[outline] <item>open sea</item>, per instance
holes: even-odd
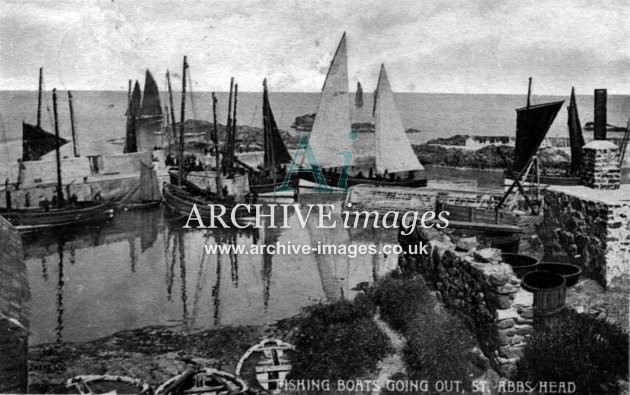
[[[335,229],[325,232],[310,226],[302,230],[292,215],[293,230],[267,229],[246,232],[186,230],[160,209],[145,213],[121,212],[112,221],[98,226],[82,226],[67,230],[37,233],[23,238],[31,298],[31,333],[30,344],[69,341],[86,341],[126,330],[152,325],[174,325],[190,330],[225,325],[264,324],[296,314],[304,306],[354,295],[353,287],[395,267],[398,258],[393,255],[359,256],[353,259],[346,256],[286,255],[204,255],[203,244],[233,244],[244,245],[277,243],[312,244],[334,241],[341,244],[396,243],[396,232],[356,232]],[[411,136],[415,145],[433,138],[460,134],[483,135],[513,135],[515,127],[515,109],[525,106],[525,95],[479,95],[400,93],[395,96],[405,127],[421,130]],[[81,154],[120,152],[121,146],[106,141],[124,137],[127,92],[74,91],[75,120]],[[36,123],[37,91],[0,91],[0,157],[3,164],[14,163],[21,153],[21,122]],[[296,116],[316,112],[319,93],[272,93],[269,98],[280,128],[288,131]],[[238,92],[238,123],[254,126],[261,126],[262,93]],[[608,96],[608,123],[624,127],[630,114],[630,96]],[[211,120],[211,93],[196,91],[187,104],[187,118]],[[70,138],[70,129],[67,92],[59,91],[60,135]],[[592,121],[593,96],[577,96],[581,123]],[[43,128],[53,131],[51,93],[46,91],[42,120]],[[567,111],[562,110],[548,136],[566,136]],[[443,169],[444,176],[463,179],[476,178],[482,187],[486,176]],[[219,92],[219,120],[224,124],[227,113],[227,92]],[[533,96],[533,104],[569,98]],[[365,107],[372,108],[372,95],[365,94]],[[176,92],[174,101],[179,104],[180,96]]]

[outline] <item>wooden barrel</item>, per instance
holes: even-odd
[[[564,277],[556,273],[545,271],[533,271],[528,273],[523,277],[522,282],[523,288],[535,294],[533,300],[534,326],[535,330],[550,329],[556,327],[559,321],[560,314],[565,307],[566,297],[566,282]]]

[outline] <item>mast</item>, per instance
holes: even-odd
[[[37,129],[39,130],[41,126],[41,114],[43,86],[43,67],[39,67],[39,75],[38,94],[38,98],[37,119]]]
[[[57,100],[57,96],[56,89],[53,89],[53,103],[54,123],[56,142],[55,150],[56,150],[57,181],[57,190],[58,206],[62,207],[64,202],[63,201],[62,176],[61,172],[60,151],[59,132],[58,123]]]
[[[234,101],[232,122],[233,122],[230,135],[230,149],[229,153],[230,157],[230,162],[229,170],[231,176],[234,171],[235,142],[235,138],[237,129],[236,127],[237,123],[237,102],[238,88],[238,84],[235,84],[234,91]]]
[[[73,147],[74,157],[77,158],[79,157],[79,153],[78,151],[76,135],[74,119],[73,104],[73,99],[71,91],[68,91],[69,110],[70,114],[71,129],[72,135]]]
[[[277,182],[276,181],[276,169],[275,153],[273,147],[273,139],[271,133],[271,128],[269,116],[269,111],[268,92],[267,81],[266,77],[263,81],[263,126],[264,136],[265,160],[265,164],[271,173],[273,183]]]
[[[170,78],[170,74],[168,70],[167,69],[166,75],[168,87],[169,97],[170,110],[171,122],[173,140],[174,142],[177,140],[176,133],[176,125],[174,108],[173,101],[173,97]],[[170,146],[169,148],[169,153],[170,151]]]
[[[529,77],[528,82],[528,88],[527,101],[526,108],[529,109],[531,105],[531,93],[532,81],[532,77]]]
[[[582,147],[584,146],[584,142],[577,106],[574,87],[572,87],[570,103],[567,109],[568,111],[568,124],[571,155],[571,160],[570,175],[575,176],[579,174],[582,152]]]
[[[217,196],[220,197],[222,189],[221,182],[221,173],[220,168],[221,164],[220,161],[218,133],[217,124],[216,105],[217,101],[215,93],[213,91],[212,95],[213,107],[213,122],[214,134],[215,154],[216,174],[216,178]]]
[[[229,157],[230,131],[232,123],[231,121],[232,105],[232,98],[234,79],[232,76],[230,83],[230,88],[228,102],[228,116],[226,126],[226,144],[225,148],[226,154],[224,160],[224,168],[226,172],[230,170],[230,166],[229,166],[231,158]]]
[[[184,147],[184,136],[185,132],[184,128],[185,112],[186,86],[186,70],[188,66],[187,63],[187,58],[188,57],[184,56],[183,64],[182,81],[182,90],[181,113],[180,118],[181,122],[180,127],[179,150],[179,164],[178,181],[178,185],[181,186],[182,185],[183,171],[183,163],[184,157],[183,153]]]

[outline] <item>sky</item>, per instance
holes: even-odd
[[[170,68],[174,86],[179,90],[182,59],[187,54],[194,89],[198,91],[227,91],[231,75],[237,79],[240,91],[261,91],[263,78],[268,78],[270,91],[321,91],[328,66],[343,32],[347,32],[351,91],[359,79],[367,92],[375,89],[380,63],[385,63],[393,90],[401,92],[490,93],[524,93],[527,89],[527,77],[533,77],[535,95],[567,95],[573,85],[579,93],[590,94],[596,88],[607,88],[610,94],[630,94],[630,2],[594,0],[516,1],[474,0],[417,0],[413,1],[329,0],[152,1],[148,0],[24,1],[0,0],[0,90],[37,90],[38,67],[44,67],[46,89],[126,90],[128,79],[144,79],[144,69],[150,69],[163,89],[165,70]]]

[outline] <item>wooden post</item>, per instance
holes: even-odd
[[[217,101],[215,93],[213,91],[212,95],[213,107],[213,121],[214,135],[215,155],[216,175],[216,179],[217,197],[220,198],[222,194],[221,176],[221,172],[220,167],[221,167],[220,156],[218,132],[217,124],[217,120],[216,107]]]
[[[180,126],[179,149],[179,164],[178,181],[178,185],[181,186],[183,178],[183,167],[184,155],[183,153],[184,149],[185,131],[184,127],[185,115],[186,84],[186,79],[187,59],[184,55],[183,65],[182,80],[182,91],[181,110],[181,114],[180,118],[181,122]]]
[[[41,125],[41,114],[43,87],[43,67],[39,67],[39,75],[38,94],[38,98],[37,119],[37,128],[39,129]]]
[[[607,89],[595,89],[594,94],[594,140],[606,140],[607,108]]]
[[[54,125],[56,142],[55,143],[56,156],[57,174],[57,192],[58,206],[61,207],[64,205],[63,193],[62,184],[62,180],[60,150],[60,141],[58,123],[57,97],[56,89],[53,89],[53,103]]]
[[[71,91],[68,91],[69,109],[70,115],[71,129],[73,145],[73,149],[74,157],[77,158],[79,157],[79,153],[77,143],[77,142],[74,119],[73,104],[73,99]]]

